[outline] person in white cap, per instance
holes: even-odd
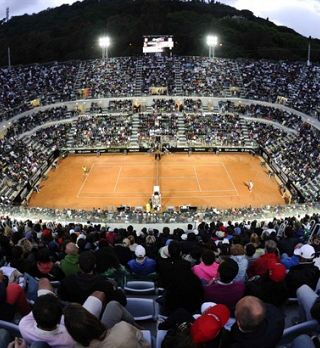
[[[146,252],[145,248],[141,245],[138,245],[135,250],[135,254],[136,258],[129,261],[128,265],[131,271],[135,274],[142,276],[148,275],[152,273],[155,273],[156,269],[156,261],[146,256]]]
[[[306,244],[294,250],[294,255],[299,256],[299,264],[291,267],[286,277],[286,282],[290,293],[289,294],[290,297],[296,297],[296,291],[300,286],[304,285],[308,285],[311,289],[315,290],[320,274],[319,268],[314,265],[315,249],[310,244]]]

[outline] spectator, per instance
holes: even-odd
[[[245,255],[244,247],[240,244],[233,244],[231,247],[231,257],[229,257],[238,263],[239,269],[238,273],[234,280],[235,281],[245,281],[246,279],[246,273],[248,266],[248,261]]]
[[[23,288],[21,288],[18,284],[14,283],[8,283],[8,278],[4,275],[2,271],[0,271],[0,319],[7,321],[12,321],[16,312],[25,315],[30,312],[30,307],[26,299]]]
[[[224,348],[235,347],[268,348],[275,347],[281,338],[284,330],[284,319],[282,313],[274,306],[269,304],[265,304],[257,298],[252,296],[245,296],[236,305],[235,313],[236,321],[233,325],[230,332],[225,335],[222,344]]]
[[[202,284],[207,284],[209,281],[216,280],[218,271],[219,264],[215,261],[215,253],[210,250],[204,249],[201,256],[201,260],[200,264],[193,266],[192,270],[193,270],[194,274],[204,283]]]
[[[90,251],[85,251],[80,254],[79,261],[80,272],[68,276],[63,279],[59,290],[59,294],[62,300],[83,304],[93,291],[101,291],[105,293],[108,301],[117,300],[122,304],[126,306],[126,299],[122,291],[116,290],[111,283],[107,280],[105,276],[94,273],[96,264],[96,256]]]
[[[69,304],[64,311],[65,317],[65,325],[72,338],[78,343],[79,347],[97,347],[134,348],[149,348],[150,346],[144,339],[142,333],[136,328],[125,321],[121,321],[108,328],[86,309],[78,304]],[[77,320],[74,319],[76,316]]]
[[[271,263],[278,263],[279,261],[277,246],[276,242],[272,240],[267,240],[265,243],[265,254],[261,256],[255,261],[253,262],[251,266],[248,270],[249,277],[257,275],[261,275],[265,274],[268,270],[270,266]]]
[[[222,262],[219,266],[218,271],[218,279],[210,283],[204,287],[204,296],[206,301],[217,303],[224,304],[233,312],[236,304],[239,299],[244,295],[245,290],[245,286],[244,282],[240,281],[234,281],[239,271],[239,267],[237,263],[232,259],[228,258]]]
[[[66,256],[62,259],[60,263],[60,267],[65,275],[66,276],[76,273],[80,270],[79,267],[79,259],[78,250],[79,250],[75,243],[70,242],[66,244],[65,251]]]
[[[299,257],[299,264],[291,267],[287,275],[286,280],[287,285],[290,292],[290,297],[295,297],[296,291],[299,287],[303,285],[308,285],[313,291],[316,287],[320,274],[319,268],[315,266],[314,262],[315,252],[314,248],[310,244],[306,244],[301,247],[294,250],[294,254]]]
[[[280,263],[272,263],[269,268],[268,272],[261,276],[258,276],[251,280],[246,283],[246,295],[254,296],[262,300],[263,302],[272,304],[278,307],[282,306],[288,298],[288,291],[285,280],[286,276],[286,270],[284,266]]]
[[[19,324],[19,329],[23,337],[29,345],[34,342],[41,341],[48,343],[51,348],[68,348],[75,347],[75,343],[71,336],[68,333],[62,321],[62,307],[59,301],[59,299],[52,294],[47,294],[37,298],[33,306],[32,312],[31,312],[26,316],[22,318]]]
[[[156,261],[146,256],[146,251],[144,247],[140,245],[137,245],[136,249],[135,247],[135,252],[136,258],[128,262],[128,265],[131,271],[135,274],[142,276],[148,275],[155,272],[156,270]]]
[[[57,281],[61,280],[64,276],[64,275],[59,266],[52,261],[52,256],[51,258],[49,249],[44,247],[39,250],[36,254],[36,259],[28,273],[32,276],[38,278],[47,278],[51,281]]]

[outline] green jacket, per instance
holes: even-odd
[[[80,270],[79,265],[79,255],[66,255],[64,259],[60,261],[60,266],[65,275],[66,276],[76,273]]]

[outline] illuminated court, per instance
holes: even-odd
[[[152,154],[142,154],[116,155],[110,154],[98,156],[90,155],[71,155],[61,161],[56,169],[50,171],[47,179],[41,182],[41,191],[32,195],[28,206],[36,207],[87,209],[98,208],[104,209],[122,205],[135,206],[145,206],[152,193],[153,186],[159,184],[162,196],[162,207],[188,205],[192,206],[226,208],[251,206],[256,207],[267,205],[285,204],[275,178],[268,178],[267,169],[260,166],[260,159],[247,154],[233,154],[193,154],[189,156],[185,154],[171,154],[163,156],[161,161],[155,161]],[[253,192],[249,192],[247,184],[250,179],[254,184]],[[84,175],[82,169],[83,165],[89,168],[89,173]]]

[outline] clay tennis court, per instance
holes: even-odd
[[[71,155],[61,161],[56,169],[50,171],[47,179],[41,182],[41,191],[32,195],[28,206],[36,207],[65,208],[87,209],[98,208],[104,209],[122,205],[135,206],[145,206],[153,191],[153,186],[159,184],[161,190],[163,207],[189,205],[193,206],[225,208],[250,206],[259,207],[266,205],[285,204],[278,187],[275,178],[268,178],[267,169],[260,166],[260,159],[247,154],[193,154],[189,156],[185,154],[171,154],[163,156],[160,162],[156,162],[152,154],[139,154],[119,155],[107,154],[98,157],[94,155]],[[253,193],[248,192],[247,184],[250,179],[254,182]],[[88,175],[83,174],[82,166],[86,166],[90,169]]]

